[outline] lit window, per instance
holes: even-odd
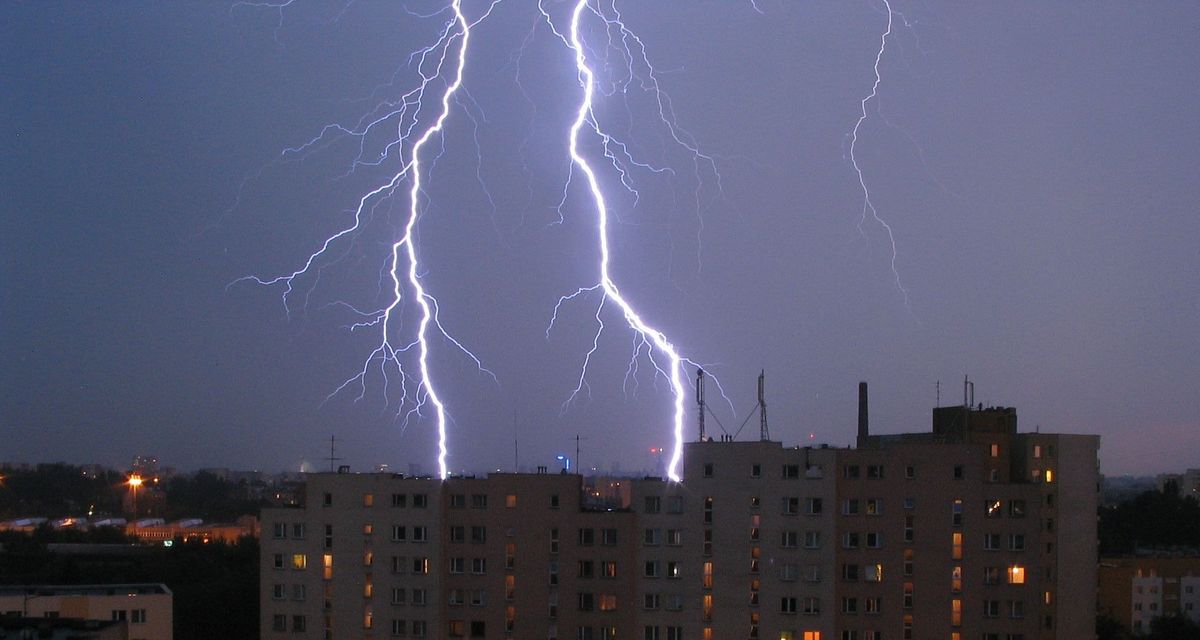
[[[515,508],[517,505],[517,496],[514,494],[506,495],[505,502],[506,508]]]
[[[1025,568],[1021,565],[1012,565],[1007,569],[1008,583],[1011,584],[1025,584]]]
[[[307,564],[307,558],[305,554],[293,554],[291,562],[293,569],[302,570],[306,568]]]
[[[374,500],[373,494],[369,493],[363,494],[363,507],[372,507]]]
[[[1053,471],[1050,469],[1046,469],[1045,474],[1045,483],[1049,483],[1053,482]]]

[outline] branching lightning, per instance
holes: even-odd
[[[887,12],[887,20],[886,27],[880,37],[880,44],[875,56],[873,67],[874,79],[870,92],[860,102],[861,111],[850,134],[849,160],[856,174],[863,197],[862,215],[858,225],[859,232],[865,236],[864,226],[869,212],[873,220],[885,230],[891,246],[891,257],[890,264],[896,286],[903,295],[905,304],[911,314],[912,310],[908,291],[903,284],[897,266],[897,246],[892,227],[879,214],[873,201],[862,169],[857,160],[856,151],[860,130],[868,116],[868,103],[878,99],[878,90],[882,80],[880,65],[886,50],[888,39],[892,32],[894,13],[888,0],[882,0]]]
[[[421,77],[418,86],[403,94],[399,101],[382,103],[374,112],[384,111],[383,115],[365,118],[354,128],[328,124],[317,137],[298,147],[285,150],[284,155],[304,152],[332,133],[355,136],[363,140],[373,129],[395,120],[398,134],[377,157],[368,159],[363,145],[350,170],[361,164],[381,164],[394,153],[400,158],[400,168],[387,181],[360,197],[351,224],[326,238],[296,271],[275,277],[246,276],[230,284],[247,281],[266,286],[283,285],[283,304],[290,314],[290,299],[298,278],[307,274],[317,279],[335,244],[351,240],[379,204],[394,195],[404,180],[408,180],[408,206],[401,238],[391,243],[390,256],[385,268],[391,287],[389,304],[380,309],[365,312],[348,303],[340,303],[362,319],[352,324],[351,329],[378,328],[381,340],[366,358],[360,370],[333,391],[329,398],[356,384],[361,390],[356,400],[364,398],[368,377],[377,365],[384,384],[385,405],[391,403],[387,392],[396,377],[401,390],[396,412],[406,423],[431,405],[437,428],[439,477],[447,477],[447,407],[434,381],[430,365],[430,332],[434,330],[473,361],[482,372],[496,378],[469,349],[451,335],[440,322],[438,301],[422,286],[416,235],[421,213],[423,178],[422,152],[430,141],[441,135],[462,86],[472,26],[487,18],[499,0],[492,0],[482,16],[470,22],[464,14],[459,0],[453,0],[450,8],[454,17],[447,21],[434,43],[415,51],[409,59]],[[419,321],[410,338],[398,342],[394,336],[404,328],[399,316],[403,302],[409,298],[419,307]],[[445,83],[436,117],[423,130],[420,126],[427,91],[436,81]],[[401,357],[416,349],[416,376],[407,371]],[[284,5],[269,5],[282,9]]]

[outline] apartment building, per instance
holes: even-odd
[[[21,620],[41,618],[118,622],[122,637],[132,640],[171,640],[173,636],[173,594],[164,584],[109,584],[105,585],[32,585],[0,586],[0,611],[6,619]],[[76,628],[64,624],[66,630],[82,635],[93,632],[85,627]],[[108,634],[114,632],[106,627],[97,627],[94,632]]]
[[[1175,555],[1101,558],[1099,570],[1099,599],[1100,613],[1115,619],[1127,629],[1139,634],[1148,632],[1152,619],[1164,616],[1182,615],[1200,624],[1200,557]]]
[[[686,444],[683,483],[652,479],[609,479],[594,487],[575,474],[497,474],[443,481],[388,474],[311,474],[305,508],[263,510],[262,635],[266,638],[529,638],[682,640],[691,639],[869,640],[923,638],[1018,640],[1092,637],[1095,611],[1096,564],[1097,437],[1017,432],[1015,409],[935,408],[930,433],[872,435],[861,412],[858,448],[784,447],[780,442],[708,440]]]

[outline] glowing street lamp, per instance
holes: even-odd
[[[137,503],[137,490],[144,482],[140,475],[134,474],[128,478],[127,483],[132,492],[133,498],[133,511],[135,518],[138,514]]]
[[[569,472],[571,467],[571,461],[569,457],[563,454],[556,455],[556,460],[562,462],[564,466],[564,471]]]

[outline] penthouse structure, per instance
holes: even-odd
[[[867,640],[925,638],[1020,640],[1091,637],[1095,612],[1097,465],[1098,437],[1017,432],[1015,409],[935,408],[931,433],[872,435],[867,424],[864,386],[857,448],[787,447],[772,441],[707,440],[686,444],[683,483],[653,478],[607,481],[629,485],[599,490],[574,474],[496,474],[443,481],[388,474],[310,474],[305,508],[263,510],[262,607],[263,638],[535,638],[680,640],[691,639]]]

